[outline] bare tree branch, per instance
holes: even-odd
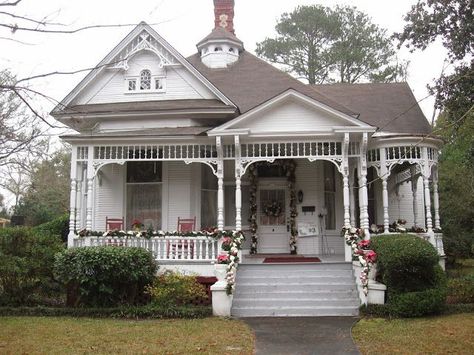
[[[0,40],[7,40],[15,42],[20,44],[32,46],[36,44],[21,41],[16,39],[0,36]]]
[[[0,3],[0,6],[15,6],[23,0],[18,0],[13,2]]]
[[[47,16],[41,21],[37,20],[27,17],[13,14],[9,12],[1,11],[0,10],[0,15],[4,15],[30,22],[40,25],[46,26],[47,25],[62,26],[66,26],[65,24],[59,23],[55,23],[46,21]]]

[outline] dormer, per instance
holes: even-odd
[[[235,36],[233,23],[234,15],[234,0],[214,0],[215,26],[212,32],[197,44],[197,48],[203,62],[207,67],[215,69],[221,68],[225,68],[238,60],[240,55],[244,50],[243,42]]]

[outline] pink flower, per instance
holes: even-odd
[[[372,250],[370,250],[365,253],[365,258],[367,261],[371,263],[375,263],[377,258],[377,253]]]
[[[228,264],[229,262],[229,258],[227,254],[222,254],[218,256],[217,260],[218,264]]]
[[[230,245],[232,243],[232,239],[229,237],[224,237],[222,241],[222,244],[225,245]]]
[[[369,241],[371,240],[361,240],[358,244],[359,248],[364,249],[365,249],[369,247],[371,242]]]

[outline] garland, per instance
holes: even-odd
[[[227,264],[227,270],[226,279],[227,285],[226,290],[227,296],[233,293],[235,286],[235,280],[238,263],[241,261],[238,256],[238,252],[241,250],[243,242],[246,239],[241,231],[223,231],[219,233],[222,240],[222,250],[227,253],[219,255],[218,260],[217,259],[218,264]]]
[[[98,231],[89,231],[84,229],[78,232],[78,236],[82,238],[87,237],[105,237],[128,238],[141,238],[150,239],[154,237],[210,237],[216,239],[216,240],[221,238],[224,231],[220,232],[217,228],[215,229],[209,229],[198,231],[183,232],[175,231],[167,231],[167,232],[160,230],[156,231],[152,230],[140,231],[136,231],[112,230],[104,232]]]
[[[342,235],[344,236],[346,244],[350,246],[352,251],[352,256],[353,260],[358,260],[362,268],[362,270],[359,278],[360,278],[364,293],[367,297],[368,291],[368,284],[369,282],[368,275],[372,266],[376,263],[377,255],[373,250],[370,250],[370,240],[364,240],[364,233],[363,229],[361,229],[350,227],[352,228],[342,228]]]
[[[273,163],[283,167],[288,181],[288,188],[290,192],[289,211],[290,240],[289,242],[291,254],[297,254],[297,233],[298,235],[296,224],[297,211],[296,200],[296,192],[295,188],[296,176],[295,172],[296,168],[296,163],[292,160],[277,160]],[[250,254],[257,254],[258,239],[257,230],[258,230],[257,217],[257,199],[258,177],[258,167],[267,164],[266,162],[258,162],[249,166],[250,194],[250,218],[249,218],[251,237],[251,243]],[[268,215],[267,212],[272,214],[273,207],[269,209],[265,205],[263,212]],[[280,215],[269,214],[277,217]],[[281,205],[280,207],[280,213],[281,215]],[[277,210],[277,205],[274,209]]]

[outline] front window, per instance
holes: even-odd
[[[217,226],[217,196],[218,184],[217,177],[215,176],[210,168],[206,166],[202,166],[201,169],[201,228],[213,227]]]
[[[140,74],[140,90],[150,90],[151,88],[151,74],[150,70],[142,70]]]
[[[126,225],[130,230],[134,221],[136,220],[143,224],[144,229],[152,228],[159,231],[162,227],[162,162],[127,162],[127,178],[126,182],[127,198],[127,202]]]
[[[324,161],[324,195],[325,207],[327,211],[325,218],[326,230],[336,230],[336,218],[335,211],[336,213],[335,204],[336,187],[335,180],[335,168],[334,164]]]

